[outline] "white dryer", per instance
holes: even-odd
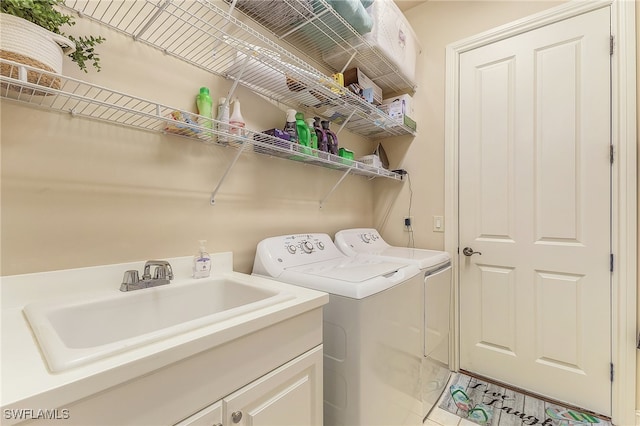
[[[323,307],[324,387],[324,426],[357,426],[422,425],[422,405],[420,385],[420,376],[422,353],[420,334],[422,329],[422,295],[423,279],[417,266],[402,262],[377,259],[355,259],[341,253],[327,234],[305,234],[267,238],[258,244],[253,270],[253,274],[329,293],[331,301]]]
[[[423,414],[425,418],[438,401],[448,381],[450,375],[449,356],[451,320],[451,260],[448,252],[391,246],[384,241],[376,229],[360,228],[339,231],[335,236],[334,242],[341,251],[352,258],[361,260],[374,259],[405,263],[418,266],[424,278],[424,289],[421,298],[424,302],[422,315],[424,319],[421,339],[423,350],[422,378],[421,382],[423,406]]]

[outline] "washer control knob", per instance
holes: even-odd
[[[302,249],[303,249],[305,253],[311,253],[313,250],[313,244],[309,241],[304,241],[302,244]]]
[[[316,245],[317,245],[318,249],[323,250],[324,250],[325,246],[323,242],[322,241],[318,241]]]
[[[291,254],[295,254],[297,250],[296,246],[292,245],[288,245],[287,248],[287,249]]]
[[[363,241],[363,242],[368,243],[371,241],[370,238],[371,237],[367,234],[362,234],[361,237]]]

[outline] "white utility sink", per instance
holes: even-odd
[[[23,310],[51,370],[57,372],[91,362],[114,354],[198,328],[222,322],[294,298],[293,294],[226,278],[191,279],[180,283],[126,292],[117,291],[84,296],[77,298],[27,304]]]

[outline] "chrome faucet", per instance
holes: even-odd
[[[131,291],[146,288],[169,284],[174,277],[170,263],[162,260],[150,260],[145,263],[142,279],[139,278],[138,270],[129,270],[124,273],[123,280],[120,287],[120,291]],[[151,274],[151,267],[155,267],[153,277]]]

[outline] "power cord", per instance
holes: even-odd
[[[407,176],[407,180],[409,185],[409,201],[407,218],[405,220],[405,225],[409,233],[409,239],[407,245],[407,247],[411,248],[415,248],[415,243],[414,232],[412,227],[411,218],[411,212],[413,196],[413,192],[411,182],[410,176],[405,170],[405,175]]]

